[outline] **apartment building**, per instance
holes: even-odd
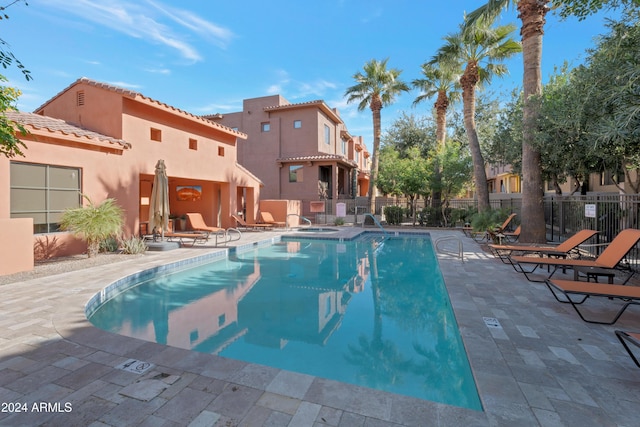
[[[208,224],[226,228],[235,225],[230,216],[243,208],[254,221],[258,212],[261,181],[236,161],[237,142],[246,138],[246,134],[120,87],[83,78],[76,81],[31,113],[7,112],[7,117],[23,125],[30,133],[18,136],[27,146],[24,157],[7,158],[0,155],[0,240],[11,242],[6,253],[1,253],[0,274],[24,270],[34,259],[80,253],[86,249],[85,244],[59,229],[59,221],[64,209],[83,206],[82,193],[97,203],[113,197],[125,212],[125,235],[140,234],[149,218],[149,203],[156,163],[162,158],[167,166],[171,213],[177,216],[190,212],[200,212]]]
[[[327,199],[348,199],[367,194],[369,184],[369,154],[361,137],[351,135],[336,109],[331,108],[322,100],[297,103],[291,103],[279,94],[243,100],[243,111],[224,114],[217,114],[204,117],[248,135],[247,139],[238,145],[238,162],[260,179],[264,186],[261,192],[261,198],[309,201]]]

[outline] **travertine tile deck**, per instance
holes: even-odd
[[[153,253],[136,259],[80,271],[0,286],[0,425],[125,426],[441,426],[638,426],[636,410],[640,401],[640,370],[633,364],[615,338],[614,328],[640,330],[640,309],[631,307],[614,327],[583,323],[569,306],[557,302],[543,285],[530,283],[506,265],[482,251],[479,245],[458,231],[431,230],[432,238],[453,237],[439,245],[446,251],[438,257],[485,411],[474,411],[392,394],[318,378],[119,336],[96,329],[84,317],[84,305],[91,296],[118,278],[152,267],[217,249],[200,247]],[[142,375],[115,368],[130,359],[150,362],[154,366]],[[242,244],[273,237],[279,232],[243,233]],[[594,307],[605,311],[618,302],[605,300]],[[459,241],[464,245],[464,262],[454,255]],[[483,318],[497,319],[499,327],[488,326]],[[354,229],[345,229],[345,233],[358,232]]]

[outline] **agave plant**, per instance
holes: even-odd
[[[88,246],[88,257],[90,258],[96,255],[99,251],[100,243],[109,237],[118,235],[121,231],[123,224],[123,209],[116,203],[115,199],[110,198],[105,200],[99,205],[95,205],[87,195],[82,196],[89,202],[87,206],[67,210],[63,213],[60,224],[62,230],[70,231],[74,235],[86,241]]]

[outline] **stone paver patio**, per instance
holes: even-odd
[[[442,243],[439,261],[475,377],[484,410],[475,411],[397,395],[305,375],[166,346],[111,334],[93,327],[85,318],[84,307],[89,298],[113,281],[145,269],[216,250],[212,247],[185,248],[167,252],[149,253],[143,257],[89,269],[0,286],[0,426],[46,425],[87,426],[408,426],[638,426],[635,410],[640,402],[640,373],[613,334],[614,329],[640,330],[640,309],[631,306],[614,327],[584,323],[569,305],[557,303],[544,285],[528,282],[511,268],[483,251],[479,245],[458,231],[432,230],[432,238],[454,237]],[[130,359],[152,363],[152,367],[140,375],[117,367]],[[242,245],[276,236],[277,232],[243,233]],[[605,299],[592,307],[608,314],[621,303]],[[464,263],[455,255],[459,241],[464,245]],[[485,318],[497,319],[498,324],[485,323]]]

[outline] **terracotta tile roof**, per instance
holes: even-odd
[[[280,158],[275,161],[282,163],[299,162],[326,161],[336,161],[344,163],[349,165],[353,167],[357,167],[357,163],[341,155],[333,154],[324,154],[318,155],[297,156]]]
[[[298,103],[291,103],[287,104],[264,107],[264,111],[271,111],[293,109],[312,107],[316,107],[321,109],[323,111],[333,120],[337,123],[341,123],[343,122],[337,111],[329,107],[324,101],[320,100],[314,100],[306,102]]]
[[[32,113],[15,111],[7,111],[3,114],[9,119],[24,126],[28,126],[38,130],[46,130],[52,134],[72,135],[84,139],[120,145],[123,149],[131,148],[131,144],[121,139],[111,137],[70,124],[62,120],[50,117]]]
[[[182,116],[192,120],[200,122],[223,131],[227,133],[232,134],[239,138],[246,139],[248,135],[223,125],[207,119],[205,117],[199,116],[193,114],[161,102],[145,96],[138,92],[107,83],[100,82],[84,77],[77,80],[57,94],[34,111],[36,113],[40,112],[44,108],[57,97],[66,92],[74,86],[82,83],[120,94],[125,97],[138,100],[150,104],[152,104],[163,109]]]

